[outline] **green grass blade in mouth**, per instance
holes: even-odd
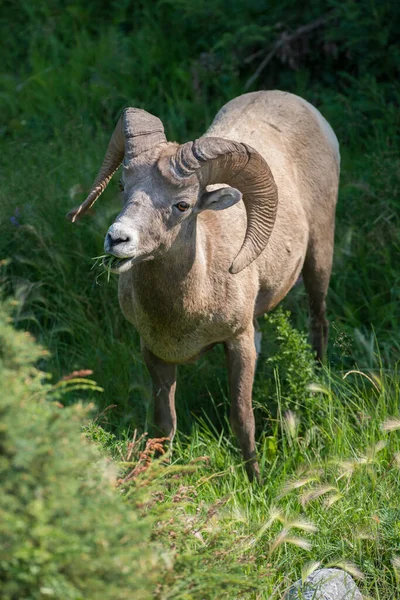
[[[112,270],[118,268],[123,262],[127,260],[128,257],[123,257],[121,258],[110,255],[106,255],[103,259],[103,265],[105,268],[107,272],[107,280],[109,281]]]
[[[92,269],[99,266],[103,267],[103,273],[107,273],[107,280],[109,283],[112,270],[117,268],[123,262],[130,257],[125,257],[121,258],[108,254],[104,254],[91,259],[94,261],[93,264]]]
[[[113,256],[107,256],[103,261],[104,265],[110,268],[115,268],[120,264],[126,260],[126,258],[121,258]]]

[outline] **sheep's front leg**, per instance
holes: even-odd
[[[152,379],[153,387],[153,423],[159,435],[169,438],[172,441],[176,431],[175,390],[176,388],[176,374],[177,370],[176,365],[167,363],[157,357],[147,348],[142,343],[142,352],[144,360]]]
[[[255,424],[252,406],[252,391],[256,361],[256,351],[254,341],[254,328],[252,323],[247,330],[232,340],[225,342],[225,349],[227,358],[229,382],[231,399],[230,420],[232,428],[239,442],[246,465],[246,469],[250,480],[260,479],[259,467],[256,456],[255,443]]]

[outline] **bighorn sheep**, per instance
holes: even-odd
[[[259,475],[255,444],[252,389],[256,360],[254,337],[256,318],[277,305],[285,296],[302,273],[310,304],[312,342],[318,358],[322,357],[327,343],[328,325],[325,315],[325,302],[332,264],[335,204],[337,199],[340,157],[337,139],[329,124],[313,106],[295,95],[278,91],[262,91],[243,95],[227,103],[218,113],[208,131],[198,140],[180,145],[166,141],[162,121],[141,109],[127,108],[120,118],[108,146],[103,164],[87,199],[67,216],[74,221],[89,210],[123,161],[122,190],[123,208],[105,237],[105,251],[115,257],[111,269],[119,275],[119,302],[124,315],[140,332],[143,356],[153,381],[154,422],[160,432],[172,440],[176,429],[175,407],[176,365],[194,360],[217,343],[223,343],[226,351],[231,399],[230,420],[240,445],[250,479]]]

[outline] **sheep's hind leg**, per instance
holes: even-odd
[[[246,470],[251,481],[255,478],[259,480],[260,476],[259,467],[256,456],[255,443],[255,424],[252,406],[252,390],[256,361],[256,353],[254,341],[254,328],[252,323],[247,330],[237,337],[224,343],[227,358],[229,382],[231,399],[230,420],[232,428],[239,442],[246,465]]]
[[[157,357],[147,348],[142,343],[142,352],[144,360],[152,379],[153,387],[153,421],[157,434],[168,439],[172,442],[176,430],[177,418],[176,420],[175,401],[176,378],[177,370],[176,365],[167,363]]]
[[[324,238],[323,243],[320,243],[321,248],[316,245],[309,247],[302,271],[306,290],[308,295],[310,311],[310,318],[311,340],[314,351],[315,349],[317,360],[322,361],[325,354],[328,340],[329,328],[329,324],[326,318],[326,297],[329,285],[332,265],[333,249],[333,233],[332,240]]]

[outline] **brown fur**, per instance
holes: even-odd
[[[184,198],[195,207],[200,207],[202,190],[191,184],[181,189],[169,187],[156,165],[143,166],[139,183],[127,165],[124,175],[128,197],[135,199],[123,209],[121,222],[135,221],[143,253],[153,260],[139,262],[119,275],[119,301],[124,315],[140,332],[145,359],[154,382],[155,424],[162,434],[172,439],[176,428],[174,401],[176,365],[192,360],[216,343],[223,343],[226,349],[231,393],[231,422],[240,444],[250,478],[260,474],[255,454],[254,425],[251,395],[256,360],[253,319],[278,303],[287,293],[302,271],[310,300],[312,337],[317,357],[322,358],[327,340],[327,322],[325,318],[325,301],[330,275],[333,249],[334,215],[338,188],[339,166],[338,144],[335,135],[318,111],[302,99],[287,93],[272,91],[247,94],[233,100],[221,109],[205,136],[224,138],[253,146],[268,163],[277,186],[279,201],[275,224],[267,247],[253,263],[234,276],[228,271],[242,244],[246,230],[246,215],[242,201],[226,210],[193,213],[190,218],[182,217],[177,225],[170,215],[172,203]],[[164,146],[164,152],[171,154],[173,146]]]

